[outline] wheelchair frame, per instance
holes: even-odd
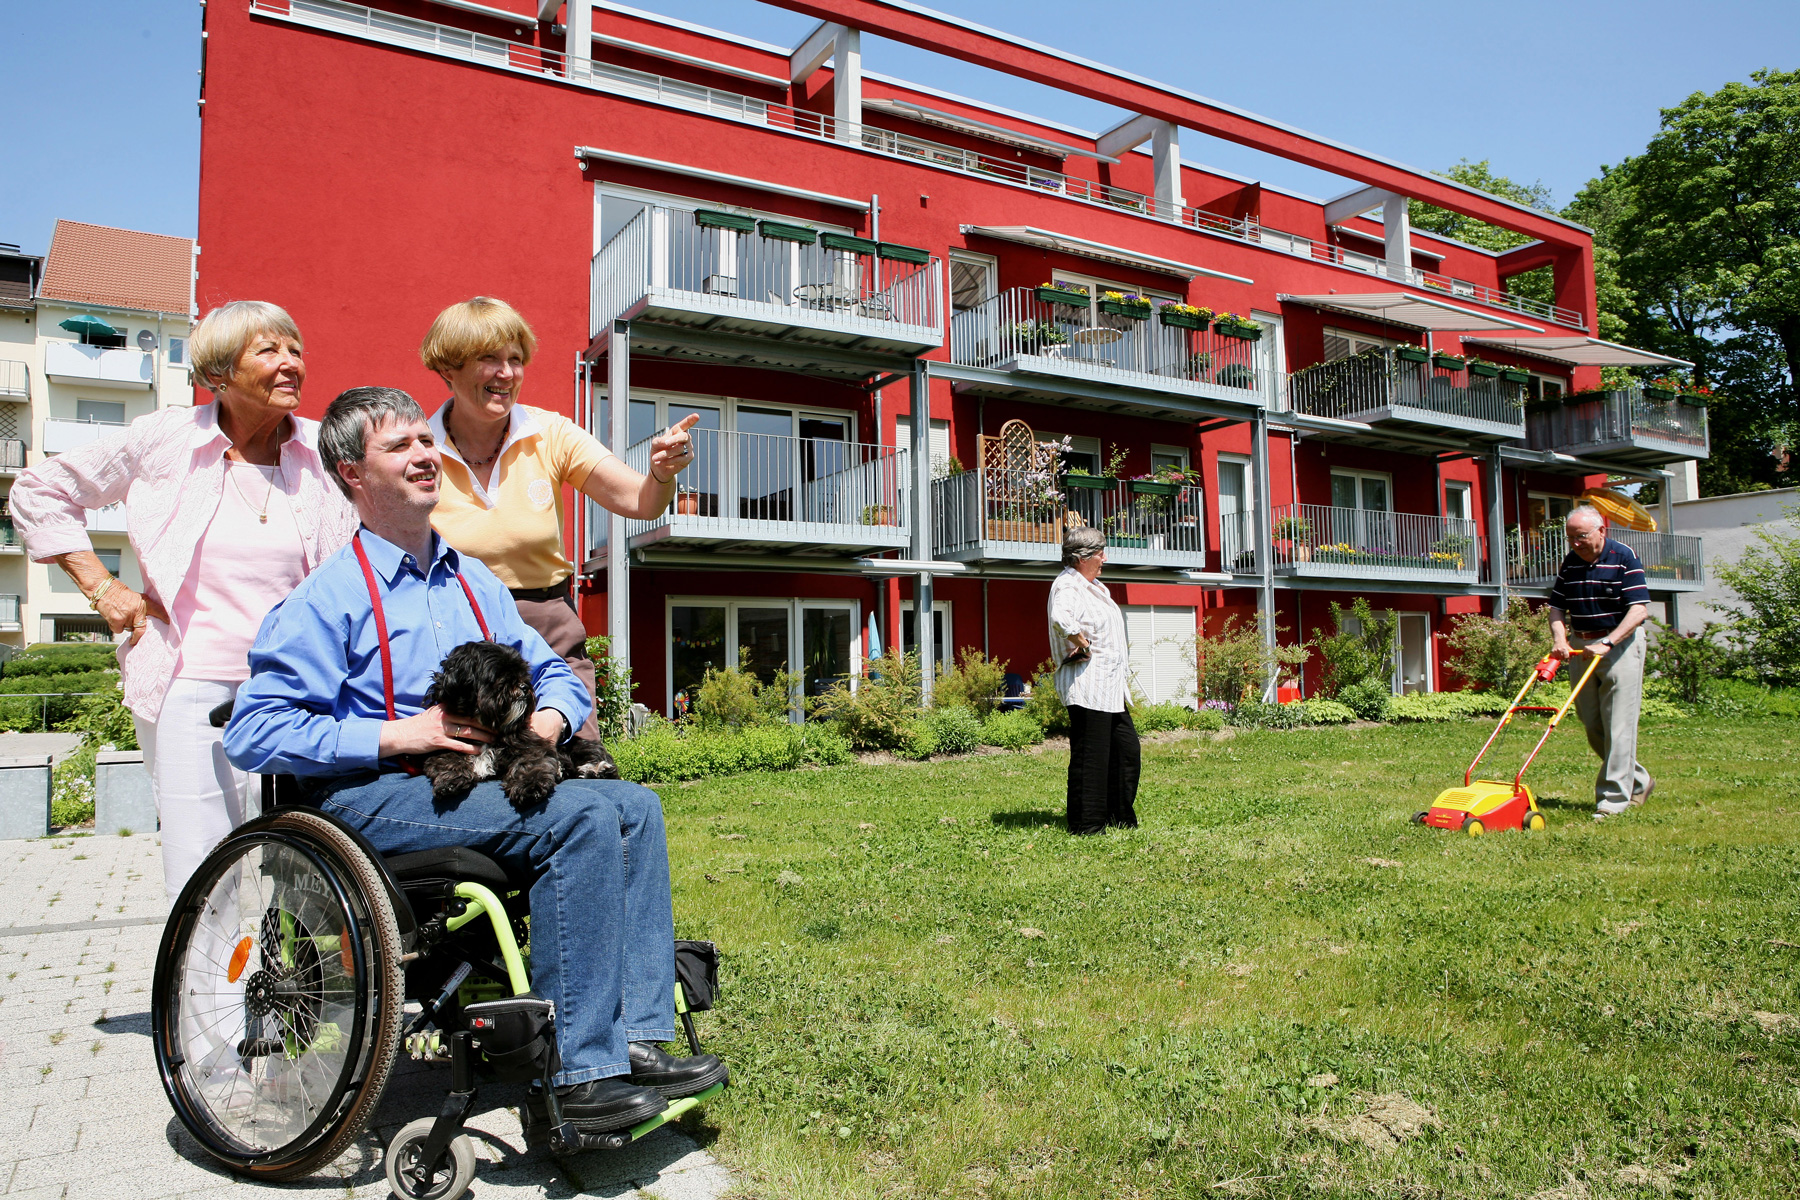
[[[411,1123],[390,1142],[386,1155],[389,1183],[408,1200],[456,1200],[473,1180],[473,1148],[462,1128],[477,1102],[477,1072],[487,1060],[480,1036],[464,1024],[459,996],[477,971],[516,997],[528,996],[530,984],[516,926],[524,924],[518,889],[502,895],[482,881],[428,877],[407,884],[366,838],[336,818],[298,801],[297,780],[264,776],[264,814],[221,841],[189,882],[172,911],[158,954],[152,1009],[153,1039],[159,1074],[178,1117],[206,1150],[239,1174],[273,1181],[303,1177],[336,1158],[368,1126],[402,1047],[417,1061],[449,1061],[451,1085],[436,1117]],[[347,1043],[346,1057],[324,1109],[296,1138],[272,1150],[243,1152],[184,1071],[181,988],[206,898],[256,847],[281,846],[328,879],[347,921],[336,935],[311,936],[311,962],[333,950],[360,990],[351,1029],[335,1031]],[[260,919],[267,943],[270,913],[279,913],[278,952],[271,970],[266,946],[259,956],[265,965],[245,981],[245,1037],[236,1045],[239,1061],[247,1071],[250,1058],[280,1053],[296,1064],[314,1047],[296,1048],[324,1026],[320,1021],[303,1034],[289,1021],[281,1041],[260,1038],[262,1016],[300,993],[292,978],[302,950],[296,914],[270,906]],[[554,1015],[547,1034],[551,1051],[533,1061],[534,1087],[542,1090],[543,1120],[529,1101],[521,1107],[528,1144],[547,1143],[554,1154],[622,1147],[687,1113],[725,1088],[723,1080],[692,1096],[669,1100],[663,1111],[637,1125],[603,1133],[583,1133],[563,1117],[554,1084]],[[403,1024],[409,982],[402,968],[430,960],[443,948],[455,962],[437,994]],[[465,953],[452,939],[483,924],[491,932],[500,962]],[[701,1053],[690,1006],[679,978],[673,997],[693,1054]],[[229,980],[234,986],[246,966],[253,938],[245,936],[231,958]],[[442,904],[422,917],[418,902]],[[277,1021],[297,1015],[292,1006]]]

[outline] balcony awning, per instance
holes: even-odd
[[[975,135],[990,141],[1019,148],[1030,149],[1060,158],[1076,155],[1110,163],[1120,162],[1118,158],[1100,153],[1095,150],[1058,142],[906,101],[886,98],[869,98],[862,101],[863,109],[885,113],[921,123]]]
[[[1401,292],[1371,294],[1281,295],[1279,299],[1419,329],[1447,332],[1492,329],[1516,329],[1542,333],[1543,328],[1522,321],[1480,312],[1431,297]]]
[[[1522,337],[1508,336],[1463,339],[1466,344],[1489,346],[1549,359],[1566,364],[1582,366],[1668,366],[1691,367],[1692,362],[1594,338],[1580,336]]]
[[[1141,253],[1081,238],[1027,226],[989,226],[961,225],[962,232],[1060,251],[1091,259],[1179,277],[1189,280],[1201,275],[1246,284],[1255,282],[1249,278]]]

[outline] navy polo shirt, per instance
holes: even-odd
[[[1630,605],[1649,605],[1649,594],[1643,565],[1633,550],[1624,543],[1608,538],[1598,558],[1590,564],[1572,550],[1566,556],[1550,594],[1550,605],[1567,615],[1570,628],[1579,634],[1602,637],[1611,632],[1623,619]]]

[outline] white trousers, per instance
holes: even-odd
[[[260,792],[252,797],[252,776],[236,769],[226,758],[222,742],[223,730],[212,727],[208,718],[213,707],[233,698],[239,684],[177,677],[170,684],[158,719],[153,722],[134,716],[137,735],[151,780],[158,813],[166,893],[171,904],[213,846],[260,811]]]

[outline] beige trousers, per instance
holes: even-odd
[[[1638,724],[1641,707],[1646,649],[1646,640],[1641,626],[1604,657],[1576,700],[1576,712],[1585,729],[1590,746],[1602,761],[1595,783],[1596,804],[1609,811],[1618,811],[1627,805],[1632,796],[1644,791],[1651,777],[1636,757]],[[1569,665],[1572,683],[1586,667],[1584,659],[1573,659]],[[1588,641],[1576,636],[1577,645]]]

